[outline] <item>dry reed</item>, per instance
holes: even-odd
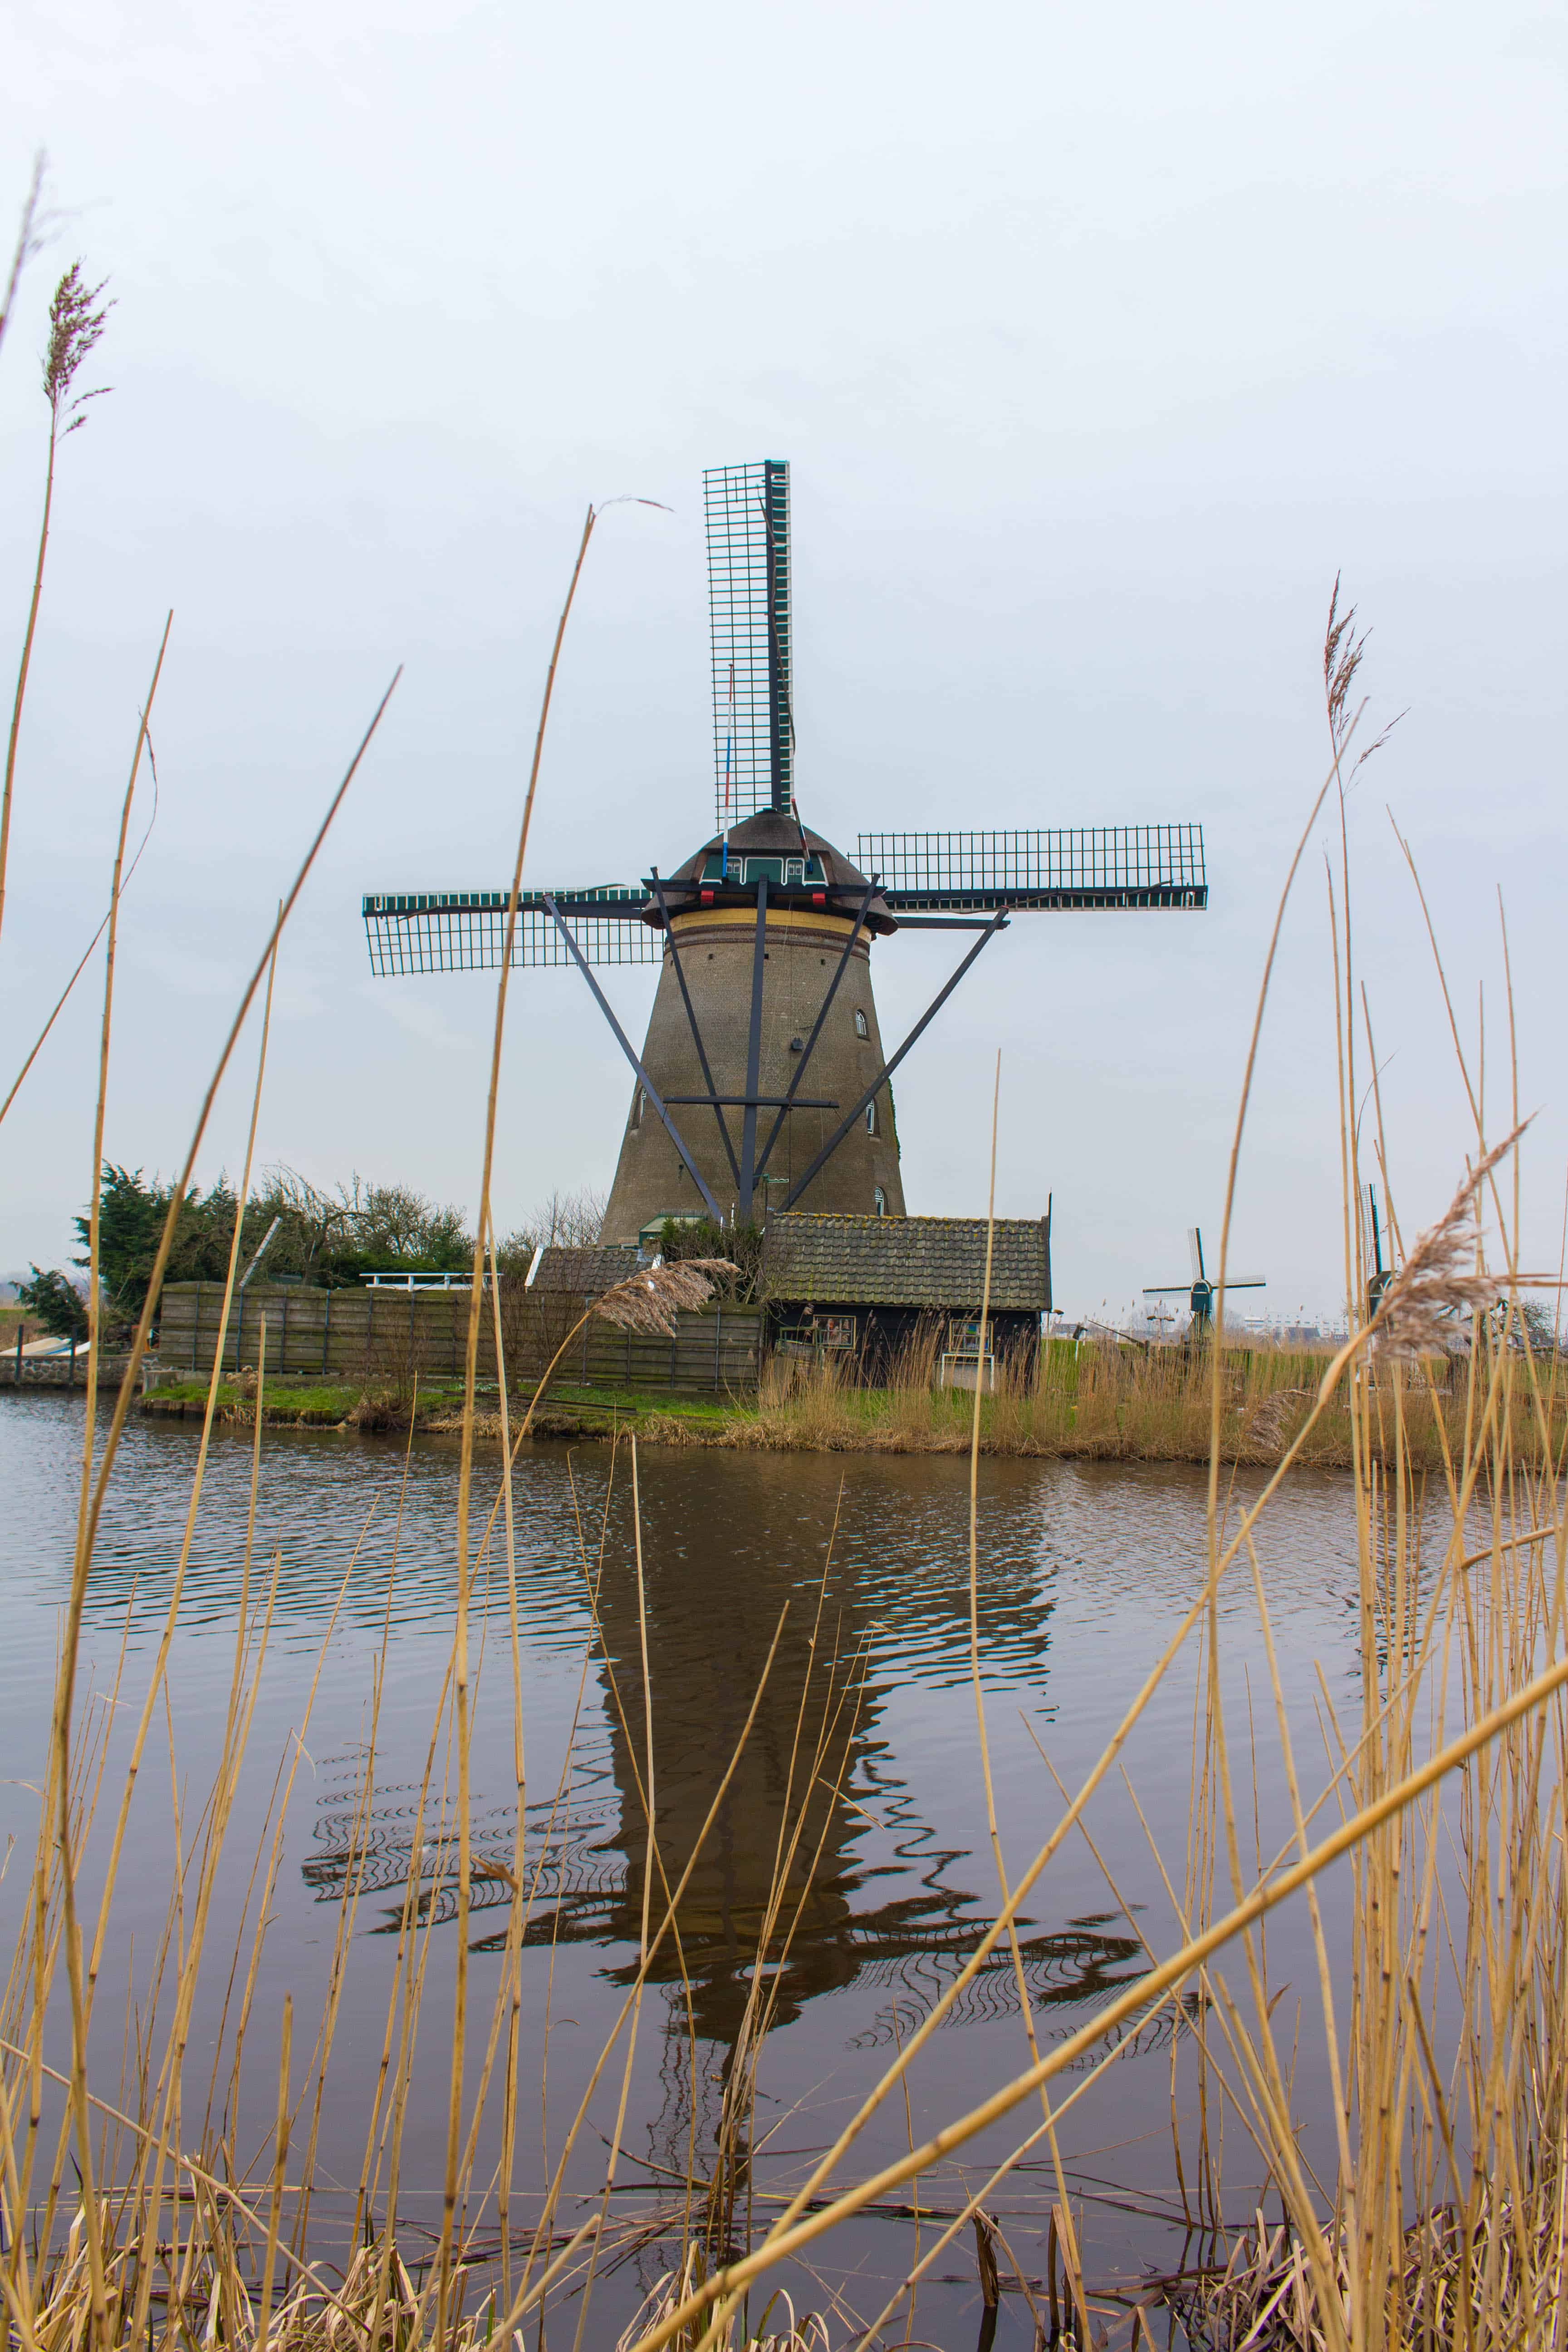
[[[85,424],[89,404],[107,393],[108,387],[77,390],[79,373],[103,334],[110,304],[97,308],[105,288],[86,284],[78,261],[59,279],[51,301],[41,383],[49,409],[44,503],[30,599],[18,667],[0,794],[0,929],[4,924],[14,785],[22,720],[43,587],[59,444]],[[25,214],[0,331],[8,317],[17,280],[31,244],[41,174],[41,163]]]

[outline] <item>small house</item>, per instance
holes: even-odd
[[[947,1385],[990,1387],[996,1360],[1036,1349],[1051,1301],[1050,1212],[1038,1220],[921,1216],[892,1217],[791,1213],[771,1219],[766,1229],[762,1279],[772,1347],[782,1352],[831,1358],[855,1366],[856,1378],[882,1381],[899,1355],[929,1350],[936,1374]],[[981,1309],[985,1297],[988,1231],[991,1249],[988,1327],[982,1345]]]

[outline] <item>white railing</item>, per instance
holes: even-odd
[[[361,1277],[366,1287],[406,1292],[426,1291],[472,1291],[471,1275],[467,1272],[410,1272],[403,1270],[370,1271]],[[483,1277],[485,1288],[489,1286],[489,1276]]]

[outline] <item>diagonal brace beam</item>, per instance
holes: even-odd
[[[719,1107],[716,1090],[701,1035],[689,994],[670,919],[662,882],[655,867],[648,877],[664,921],[665,935],[708,1096],[714,1098],[714,1110],[720,1136],[736,1187],[740,1191],[740,1170],[722,1110]]]
[[[543,903],[588,985],[621,1049],[633,1068],[648,1101],[652,1104],[716,1225],[723,1223],[721,1211],[697,1167],[687,1146],[661,1098],[637,1056],[551,894],[543,893]]]
[[[790,1190],[776,1214],[789,1211],[827,1160],[839,1146],[875,1096],[902,1061],[993,937],[1007,922],[1007,909],[1003,908],[997,913],[892,1056],[884,1065],[874,1080]]]
[[[765,874],[758,879],[746,1083],[746,1107],[743,1113],[737,1223],[749,1225],[752,1215],[755,1178],[755,1151],[764,972],[768,884]]]
[[[864,925],[868,905],[878,885],[875,876],[867,885],[851,934],[843,950],[822,1005],[780,1109],[766,1138],[757,1162],[756,1178],[760,1181],[801,1083]]]

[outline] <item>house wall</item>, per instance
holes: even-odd
[[[939,1309],[812,1301],[808,1315],[806,1303],[770,1301],[768,1312],[770,1347],[788,1349],[788,1332],[814,1324],[821,1333],[828,1323],[853,1320],[856,1337],[851,1349],[824,1349],[855,1362],[858,1378],[871,1386],[883,1384],[899,1361],[929,1352],[933,1359],[955,1341],[949,1327],[978,1318],[978,1310]],[[1040,1318],[1037,1311],[1004,1310],[989,1317],[989,1349],[998,1359],[1021,1352],[1031,1355],[1039,1346]]]
[[[883,1053],[871,982],[869,941],[863,936],[853,953],[802,1084],[802,1094],[837,1101],[837,1110],[791,1110],[765,1172],[787,1180],[759,1192],[777,1204],[881,1066]],[[675,917],[674,933],[717,1093],[745,1091],[755,927],[755,914],[726,909]],[[767,917],[759,1092],[784,1095],[799,1065],[789,1041],[808,1038],[853,925],[834,917],[780,909]],[[639,1106],[634,1083],[619,1160],[602,1231],[605,1242],[628,1240],[662,1215],[700,1213],[701,1201],[657,1113]],[[871,1214],[879,1185],[889,1215],[903,1216],[904,1204],[890,1089],[884,1085],[877,1098],[877,1133],[858,1121],[797,1203],[801,1208]],[[706,1092],[672,961],[667,950],[642,1058],[661,1097]],[[671,1105],[671,1114],[722,1213],[731,1214],[737,1191],[711,1108]],[[743,1112],[734,1107],[722,1113],[739,1161]],[[776,1114],[758,1112],[759,1152]],[[868,1035],[857,1034],[856,1012],[864,1014]]]

